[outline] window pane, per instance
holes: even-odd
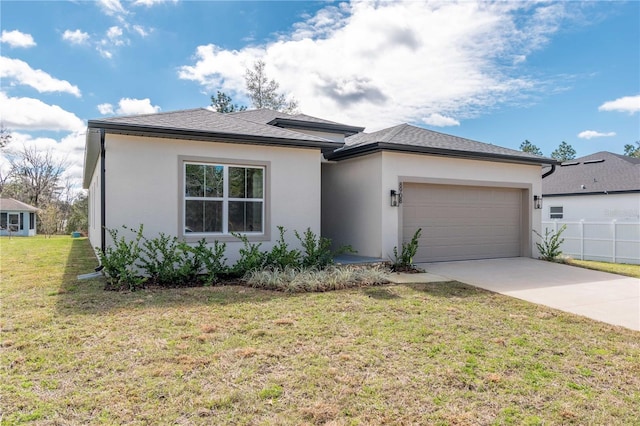
[[[205,197],[223,197],[223,188],[224,184],[223,173],[223,166],[206,166],[205,185]]]
[[[186,200],[185,205],[185,233],[194,232],[222,232],[222,201],[217,201]]]
[[[4,213],[0,213],[0,228],[4,228],[3,229],[7,227],[7,214],[6,212]]]
[[[262,210],[263,202],[235,201],[229,201],[229,222],[228,227],[230,232],[263,232],[262,219]]]
[[[259,168],[251,168],[229,167],[229,178],[230,182],[229,186],[229,198],[263,198],[263,169]]]
[[[186,164],[185,171],[185,195],[189,197],[204,197],[204,176],[205,166],[201,165],[190,164]]]

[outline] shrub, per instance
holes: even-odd
[[[239,239],[243,242],[243,246],[239,251],[240,257],[231,269],[232,274],[239,276],[242,276],[249,272],[263,268],[266,262],[267,253],[260,251],[261,243],[255,243],[253,244],[249,242],[247,236],[237,233],[232,233],[233,236]]]
[[[549,261],[555,261],[562,253],[560,247],[564,241],[564,238],[560,238],[566,227],[564,224],[557,232],[553,232],[547,228],[545,230],[545,235],[543,236],[535,230],[532,231],[541,239],[540,243],[536,242],[536,246],[540,254],[541,259]]]
[[[215,241],[212,248],[208,246],[204,238],[194,247],[189,247],[193,254],[194,258],[199,260],[202,266],[199,272],[203,272],[199,279],[206,285],[211,285],[215,283],[219,275],[227,272],[226,259],[224,255],[226,248],[226,244]]]
[[[301,266],[304,268],[312,268],[321,270],[334,263],[334,257],[339,254],[348,253],[357,253],[351,246],[342,246],[335,251],[331,251],[331,240],[323,237],[319,237],[308,228],[301,237],[297,230],[294,232],[297,238],[301,243],[303,249]]]
[[[160,233],[158,237],[151,239],[143,238],[143,243],[141,249],[142,255],[137,265],[144,270],[147,276],[156,284],[162,286],[171,286],[182,285],[190,274],[190,270],[193,265],[189,261],[188,247],[185,243],[180,243],[177,237],[173,237]]]
[[[140,276],[136,264],[140,259],[141,251],[140,246],[140,242],[143,238],[143,225],[141,224],[136,232],[132,230],[135,234],[134,240],[128,240],[118,234],[117,229],[109,229],[105,228],[113,241],[113,245],[108,247],[103,251],[96,247],[100,261],[107,278],[107,289],[116,289],[114,290],[127,289],[134,291],[143,287],[146,278]],[[123,229],[128,229],[125,225]]]
[[[392,271],[399,271],[413,268],[413,258],[417,252],[418,246],[418,239],[420,238],[422,229],[420,227],[415,233],[409,243],[403,243],[402,246],[401,252],[399,255],[397,245],[393,250],[393,254],[394,256],[392,264]]]
[[[292,267],[295,268],[301,266],[301,252],[298,250],[289,250],[287,243],[284,240],[284,235],[286,231],[284,227],[278,225],[279,234],[279,238],[277,242],[273,247],[271,251],[266,254],[265,263],[264,267],[269,268],[275,268],[284,269],[288,267]]]

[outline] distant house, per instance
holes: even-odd
[[[242,244],[233,234],[240,233],[269,250],[277,240],[279,225],[290,231],[285,238],[290,245],[299,245],[292,232],[308,229],[331,239],[338,245],[349,244],[364,256],[388,258],[394,247],[410,240],[418,228],[422,228],[422,238],[415,262],[527,256],[536,255],[532,230],[541,230],[541,211],[535,205],[542,193],[542,165],[560,164],[555,160],[403,124],[368,134],[362,128],[300,114],[290,115],[264,109],[221,114],[203,108],[135,116],[106,118],[88,121],[83,184],[89,191],[89,237],[93,246],[102,248],[111,243],[105,229],[144,226],[146,234],[172,234],[187,242],[225,241],[230,263],[238,258]]]
[[[15,236],[36,236],[36,218],[37,208],[11,198],[0,197],[0,236],[14,235]]]
[[[555,172],[542,180],[543,206],[543,221],[552,219],[600,221],[623,220],[639,221],[640,217],[640,159],[604,151],[562,163]]]

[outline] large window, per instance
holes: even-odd
[[[265,177],[265,168],[261,166],[254,166],[184,162],[184,233],[203,233],[228,234],[232,232],[260,234],[264,233],[265,201],[264,197]]]

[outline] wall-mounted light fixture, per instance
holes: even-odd
[[[542,209],[542,196],[534,195],[533,200],[534,198],[534,209]]]
[[[392,189],[391,191],[390,189],[390,205],[393,207],[398,207],[399,205],[399,195],[397,191]]]

